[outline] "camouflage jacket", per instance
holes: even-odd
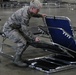
[[[18,10],[14,13],[13,13],[11,17],[9,17],[9,18],[6,22],[3,27],[3,31],[7,36],[9,32],[12,31],[12,28],[9,26],[13,24],[18,25],[25,26],[26,32],[27,33],[25,33],[28,38],[31,39],[35,39],[35,38],[31,32],[30,31],[29,29],[28,31],[28,24],[31,17],[42,17],[42,15],[40,14],[34,15],[32,14],[28,11],[29,7],[30,6],[26,6]],[[23,32],[24,32],[24,31],[23,30]]]

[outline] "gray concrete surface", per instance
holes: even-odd
[[[14,65],[13,64],[11,61],[11,60],[8,59],[1,56],[0,57],[0,62],[1,60],[0,65],[0,75],[47,75],[49,75],[48,74],[44,73],[37,70],[26,67],[27,68],[21,68]],[[43,8],[41,11],[41,13],[44,13],[49,15],[62,16],[66,16],[70,18],[72,22],[72,26],[76,26],[76,18],[75,13],[76,15],[76,10],[71,9],[73,8],[69,8],[65,7],[67,8]],[[24,53],[23,55],[23,59],[25,59],[37,57],[40,56],[38,57],[50,54],[49,52],[46,52],[41,49],[34,48],[30,46]],[[0,29],[1,29],[3,25],[9,16],[18,9],[20,8],[8,9],[4,9],[0,8],[0,17],[2,20],[0,22]],[[55,73],[51,74],[49,74],[50,75],[76,75],[76,68],[74,69],[72,69],[68,70]],[[30,21],[30,25],[32,26],[33,25],[34,26],[39,25],[43,25],[43,23],[41,19],[36,19],[32,18]],[[5,52],[7,52],[9,54],[14,54],[14,51],[12,49],[8,48],[5,46],[4,47]],[[4,42],[10,44],[14,46],[15,44],[10,41],[11,40],[7,40]],[[49,41],[49,39],[41,38],[40,36],[41,39],[45,41]],[[1,43],[2,39],[0,36],[0,41]]]

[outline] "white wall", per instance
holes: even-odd
[[[30,2],[32,0],[9,0],[12,1],[16,1],[21,2],[25,1]],[[39,0],[42,1],[44,0]]]
[[[63,0],[61,1],[70,2],[76,2],[76,0]]]
[[[27,1],[32,1],[30,0],[9,0],[12,1],[16,1],[20,2]]]
[[[76,2],[76,0],[61,0],[59,1],[71,2]],[[28,2],[32,0],[9,0],[12,1],[16,1],[20,2],[24,1],[28,1]],[[42,1],[44,0],[39,0]]]

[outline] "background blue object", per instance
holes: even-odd
[[[60,18],[61,19],[57,18],[53,18],[49,17],[51,18],[46,17],[45,19],[46,23],[47,27],[48,25],[49,34],[51,35],[53,42],[59,44],[72,50],[76,51],[76,43],[73,37],[73,33],[72,29],[70,25],[70,23],[68,19],[64,19]],[[60,28],[64,29],[62,30],[58,28]],[[66,32],[65,33],[65,34],[62,33]],[[71,38],[68,37],[69,35],[70,37]],[[66,34],[67,34],[67,35],[66,36]]]

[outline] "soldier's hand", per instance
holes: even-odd
[[[40,41],[39,37],[36,37],[35,40],[36,42]]]
[[[42,18],[46,17],[46,14],[42,14]]]

